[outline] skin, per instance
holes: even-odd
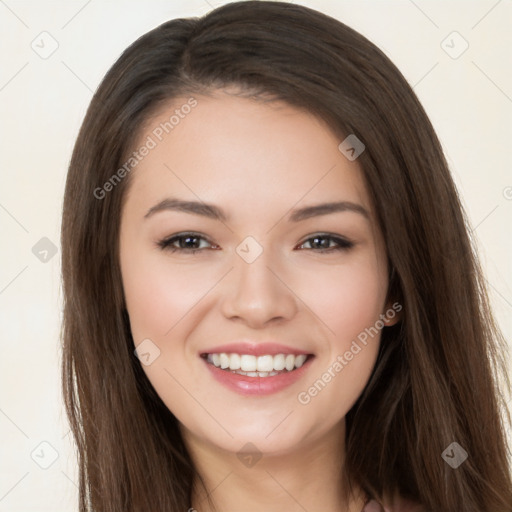
[[[195,96],[199,104],[141,160],[133,172],[121,216],[120,255],[124,291],[135,345],[149,338],[160,351],[160,356],[143,368],[156,391],[180,422],[183,438],[217,506],[223,512],[248,511],[314,510],[359,512],[364,504],[359,490],[345,503],[340,484],[340,463],[344,456],[345,416],[362,392],[374,366],[380,341],[380,332],[305,406],[296,397],[311,386],[351,344],[364,329],[372,326],[391,306],[386,301],[388,285],[385,244],[377,226],[358,161],[350,161],[337,149],[341,141],[316,117],[280,102],[267,104],[217,91],[214,97]],[[316,355],[304,377],[282,391],[265,396],[242,396],[215,381],[198,354],[206,348],[246,338],[257,341],[274,340]],[[144,218],[149,209],[170,196],[219,205],[230,218],[223,222],[184,212],[160,211]],[[287,218],[298,207],[343,200],[364,206],[370,217],[349,210],[293,222]],[[188,230],[204,235],[199,253],[171,252],[157,246],[160,240]],[[350,249],[323,253],[310,237],[325,232],[347,238],[356,244]],[[140,143],[188,99],[179,97],[146,122]],[[250,265],[237,254],[236,247],[249,235],[261,245],[263,253]],[[263,458],[249,468],[236,455],[247,442],[254,443]],[[211,510],[198,487],[191,503],[199,512]]]

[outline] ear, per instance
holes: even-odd
[[[393,302],[394,303],[388,302],[386,305],[385,309],[382,314],[381,318],[384,323],[386,327],[392,326],[398,323],[402,318],[402,313],[403,307],[401,303],[397,301]]]

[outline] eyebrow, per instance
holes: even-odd
[[[143,218],[147,218],[159,212],[166,211],[178,211],[202,216],[227,223],[229,219],[225,212],[217,206],[202,202],[181,200],[174,198],[166,198],[149,209]],[[368,212],[362,205],[348,201],[338,201],[309,206],[293,210],[287,221],[294,222],[299,222],[314,217],[340,212],[352,212],[360,214],[370,220],[370,216]]]

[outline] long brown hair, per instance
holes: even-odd
[[[190,506],[192,482],[199,478],[181,437],[177,421],[155,392],[135,356],[123,294],[118,251],[120,215],[131,173],[108,188],[104,186],[126,161],[148,116],[172,98],[201,94],[235,85],[248,97],[276,99],[308,111],[327,122],[340,141],[354,133],[367,147],[358,159],[386,242],[391,273],[390,292],[403,306],[402,322],[383,330],[379,354],[372,376],[358,401],[347,414],[346,470],[350,479],[378,501],[397,493],[419,502],[435,512],[493,512],[511,510],[512,494],[509,453],[505,435],[505,421],[511,422],[503,394],[511,388],[504,358],[506,345],[492,317],[482,275],[469,234],[470,230],[438,139],[425,112],[403,75],[374,44],[346,25],[317,11],[288,3],[248,1],[227,4],[202,17],[168,21],[135,41],[109,70],[92,99],[75,145],[69,168],[65,192],[61,241],[64,301],[62,378],[66,409],[78,450],[80,512],[186,511]],[[456,470],[441,455],[455,441],[469,456]]]

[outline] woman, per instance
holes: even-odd
[[[66,186],[62,231],[64,296],[63,390],[80,462],[80,511],[331,510],[353,512],[424,510],[449,512],[511,510],[512,487],[497,374],[510,386],[501,354],[506,346],[491,316],[481,273],[468,236],[464,214],[437,137],[413,90],[390,60],[363,36],[336,20],[308,8],[277,2],[236,2],[217,8],[202,18],[171,20],[140,38],[125,51],[104,78],[89,107],[73,153]]]

